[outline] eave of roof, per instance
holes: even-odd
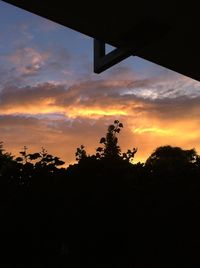
[[[87,35],[105,42],[116,47],[133,46],[133,54],[190,77],[200,81],[200,70],[199,66],[200,56],[200,42],[198,37],[199,29],[199,23],[198,8],[189,3],[180,6],[180,2],[154,1],[126,1],[120,4],[116,4],[112,6],[108,6],[101,1],[98,7],[97,2],[93,3],[85,1],[81,3],[71,2],[67,4],[63,1],[33,0],[35,1],[17,0],[3,0],[6,2],[14,5],[68,27]]]

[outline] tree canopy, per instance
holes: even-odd
[[[124,126],[120,121],[115,120],[113,124],[109,125],[105,136],[100,139],[100,145],[92,155],[88,154],[83,144],[77,149],[75,155],[77,163],[65,168],[64,163],[59,157],[51,155],[46,149],[42,148],[39,152],[29,153],[29,149],[25,146],[16,157],[6,151],[0,142],[0,184],[1,234],[1,242],[3,246],[3,257],[7,251],[9,258],[0,258],[0,265],[8,267],[32,267],[33,263],[37,267],[121,267],[147,267],[151,265],[157,267],[170,266],[172,262],[178,267],[184,267],[186,260],[180,261],[183,257],[188,259],[187,267],[193,267],[191,260],[199,261],[199,244],[200,238],[198,213],[200,201],[200,157],[194,149],[184,149],[168,145],[159,147],[150,155],[145,163],[134,163],[134,158],[138,148],[128,149],[126,153],[121,150],[118,137]]]
[[[128,149],[126,153],[122,153],[121,150],[120,146],[118,144],[118,139],[117,135],[119,134],[123,127],[123,125],[119,120],[115,120],[114,123],[108,126],[106,136],[101,138],[99,142],[103,147],[101,146],[96,149],[96,154],[91,156],[87,154],[87,153],[84,146],[82,144],[79,149],[78,147],[76,153],[76,160],[81,161],[90,158],[98,160],[110,161],[123,160],[127,160],[129,163],[132,159],[133,161],[134,156],[138,149],[134,148],[132,150]]]

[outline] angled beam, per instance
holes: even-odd
[[[94,72],[98,74],[104,71],[118,63],[130,56],[132,56],[133,50],[131,47],[117,48],[107,54],[106,55],[105,42],[94,39]]]

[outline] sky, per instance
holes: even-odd
[[[3,141],[6,150],[17,157],[24,146],[28,146],[28,152],[39,152],[43,146],[52,154],[61,158],[68,165],[74,163],[76,148],[83,144],[89,154],[93,154],[98,146],[100,138],[104,136],[108,127],[116,118],[125,125],[119,136],[119,144],[123,152],[137,146],[138,151],[133,162],[144,162],[147,158],[157,147],[165,145],[179,146],[185,149],[195,148],[200,154],[200,83],[194,80],[137,57],[131,57],[101,74],[93,74],[93,40],[89,37],[50,21],[22,10],[0,1],[0,141]]]

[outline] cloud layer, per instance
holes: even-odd
[[[138,77],[125,76],[120,78],[113,74],[109,78],[87,80],[68,86],[64,84],[44,83],[33,86],[29,86],[19,87],[12,85],[7,86],[0,91],[0,126],[2,138],[6,141],[7,146],[15,148],[25,145],[30,145],[32,150],[44,145],[55,153],[60,155],[68,163],[73,162],[75,149],[79,145],[83,143],[87,146],[90,153],[94,152],[94,150],[98,145],[99,138],[105,134],[107,126],[115,119],[119,119],[124,123],[125,128],[120,136],[122,149],[126,150],[129,147],[139,147],[137,159],[143,161],[152,151],[155,147],[166,144],[178,145],[189,148],[196,147],[199,151],[200,121],[200,87],[192,80],[183,78],[178,81],[179,91],[177,91],[177,80],[156,78],[148,79],[142,79]],[[18,142],[18,146],[13,144],[13,140]]]

